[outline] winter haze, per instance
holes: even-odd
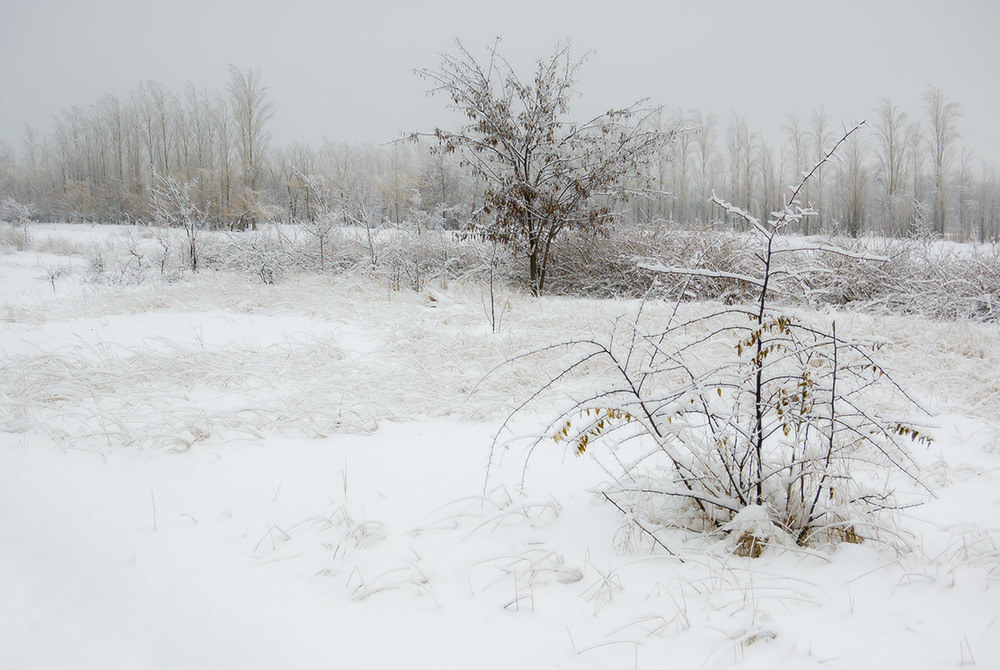
[[[50,133],[52,114],[75,105],[86,107],[107,91],[125,95],[142,81],[158,81],[174,92],[190,82],[197,88],[224,89],[228,64],[259,69],[274,101],[273,146],[319,139],[385,142],[404,132],[427,129],[448,122],[440,101],[426,96],[426,86],[411,69],[436,65],[438,53],[450,51],[457,37],[476,54],[501,35],[504,54],[526,65],[550,52],[556,42],[569,40],[577,53],[594,52],[581,73],[579,114],[647,98],[656,103],[726,116],[732,109],[747,117],[750,126],[777,141],[787,111],[804,117],[821,105],[835,121],[866,118],[881,98],[889,97],[912,117],[921,115],[921,95],[928,85],[937,86],[961,106],[960,141],[988,160],[1000,158],[1000,87],[995,86],[995,66],[1000,60],[1000,4],[988,1],[798,2],[538,2],[519,0],[501,3],[434,1],[408,2],[197,2],[0,0],[0,140],[18,152],[25,122]]]

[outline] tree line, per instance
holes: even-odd
[[[949,100],[941,88],[927,87],[921,109],[912,115],[888,98],[880,100],[867,118],[862,132],[852,134],[833,161],[819,170],[800,197],[818,212],[792,228],[801,234],[824,233],[855,237],[867,233],[904,237],[917,234],[964,240],[995,241],[1000,233],[1000,172],[995,162],[977,158],[974,152],[961,144],[958,129],[960,103]],[[749,127],[744,117],[733,111],[723,129],[720,117],[679,109],[663,122],[694,130],[669,146],[659,177],[663,192],[642,215],[681,222],[711,223],[719,214],[710,207],[712,192],[763,220],[783,206],[783,189],[806,173],[845,130],[821,107],[805,118],[789,111],[782,126],[783,143],[776,147]]]
[[[372,144],[324,141],[321,145],[272,146],[269,126],[275,111],[259,72],[232,67],[224,90],[169,90],[158,82],[144,82],[122,97],[110,92],[88,105],[58,111],[52,133],[43,135],[27,123],[18,150],[0,143],[0,200],[30,208],[32,219],[108,222],[150,221],[153,213],[152,192],[166,179],[186,183],[200,210],[218,227],[243,228],[264,220],[313,221],[334,211],[347,223],[363,219],[458,228],[483,207],[489,190],[462,165],[460,156],[437,150],[440,138]],[[933,235],[965,240],[993,241],[1000,237],[1000,172],[996,163],[981,159],[961,143],[957,127],[962,108],[939,88],[927,88],[920,110],[904,110],[888,98],[877,102],[862,132],[853,134],[836,159],[816,174],[801,197],[818,212],[795,226],[794,232],[855,236],[872,233],[896,236]],[[787,113],[779,142],[754,131],[738,111],[724,117],[695,110],[659,109],[643,118],[648,129],[670,133],[672,141],[661,144],[654,160],[644,164],[643,187],[629,201],[614,203],[631,222],[709,227],[727,215],[712,204],[713,194],[763,219],[783,206],[786,185],[798,182],[842,133],[840,124],[822,107],[806,117]]]

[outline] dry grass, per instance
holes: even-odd
[[[472,421],[497,420],[574,359],[572,352],[558,346],[491,371],[517,355],[552,343],[582,338],[629,337],[639,302],[553,297],[535,301],[516,291],[504,290],[508,310],[499,333],[492,335],[484,305],[487,290],[483,282],[424,272],[419,292],[394,283],[392,276],[363,269],[323,275],[295,273],[270,286],[249,273],[208,271],[179,280],[99,285],[79,294],[60,293],[31,304],[15,302],[2,306],[3,320],[31,328],[86,315],[121,316],[145,314],[176,311],[270,316],[298,315],[339,326],[361,325],[375,350],[368,356],[351,350],[336,336],[297,338],[276,346],[180,344],[125,347],[70,344],[61,349],[6,359],[0,373],[5,411],[75,443],[188,446],[203,439],[281,433],[321,436],[335,431],[373,431],[380,421],[442,416]],[[1000,385],[993,372],[1000,367],[1000,339],[992,326],[966,321],[942,323],[912,317],[820,312],[796,310],[798,320],[827,325],[836,318],[839,332],[853,338],[879,337],[888,343],[881,353],[886,366],[931,410],[962,412],[1000,422]],[[644,307],[639,330],[655,331],[672,317],[686,319],[719,305],[649,301]],[[593,363],[552,387],[549,397],[566,399],[600,385],[607,369]],[[156,240],[135,236],[126,239],[153,254]],[[732,355],[718,343],[698,354],[707,357]],[[733,247],[718,247],[719,254],[733,255]],[[458,265],[473,265],[471,255]]]

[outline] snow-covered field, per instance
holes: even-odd
[[[837,328],[887,337],[884,363],[933,414],[927,421],[934,444],[913,448],[934,498],[897,514],[892,547],[868,543],[804,549],[770,546],[758,560],[730,555],[723,539],[666,527],[656,531],[677,557],[654,544],[599,493],[608,478],[607,455],[595,448],[579,459],[549,440],[528,454],[520,444],[495,450],[487,479],[493,436],[509,411],[566,364],[567,351],[556,349],[492,370],[515,354],[576,336],[604,336],[636,310],[636,303],[510,296],[500,331],[492,334],[479,285],[453,283],[420,293],[392,290],[370,278],[292,276],[273,286],[236,274],[205,272],[173,282],[102,286],[87,281],[87,246],[121,231],[102,226],[34,227],[33,238],[62,240],[0,257],[0,669],[266,668],[893,668],[1000,667],[1000,334],[995,326],[839,313]],[[511,427],[528,435],[552,417],[572,384],[589,385],[604,372],[597,366],[584,377],[566,379]],[[672,307],[650,305],[649,319]]]

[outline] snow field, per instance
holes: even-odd
[[[76,255],[62,259],[74,269],[52,283],[44,271],[53,258],[26,252],[1,256],[0,352],[0,668],[396,668],[649,668],[667,666],[701,668],[929,668],[1000,665],[1000,407],[997,326],[827,312],[807,315],[822,322],[836,318],[838,332],[886,339],[882,361],[933,416],[924,419],[936,442],[912,450],[936,496],[930,499],[901,478],[900,491],[926,504],[897,512],[893,542],[818,548],[771,547],[756,561],[730,555],[724,539],[678,529],[655,496],[631,501],[625,517],[599,494],[622,455],[593,450],[576,459],[561,445],[507,440],[492,450],[493,437],[510,409],[559,372],[574,355],[562,347],[496,367],[530,349],[573,338],[624,336],[639,303],[509,296],[511,307],[498,334],[491,334],[479,285],[456,283],[422,292],[394,291],[368,277],[292,277],[271,287],[228,273],[205,273],[173,283],[94,286]],[[536,434],[559,406],[605,380],[607,371],[595,364],[559,383],[511,426],[511,434]],[[664,320],[674,306],[648,304],[643,319]],[[653,544],[632,518],[656,533],[678,556]],[[691,315],[709,306],[693,304],[680,307]],[[722,349],[705,349],[703,356],[731,355]]]

